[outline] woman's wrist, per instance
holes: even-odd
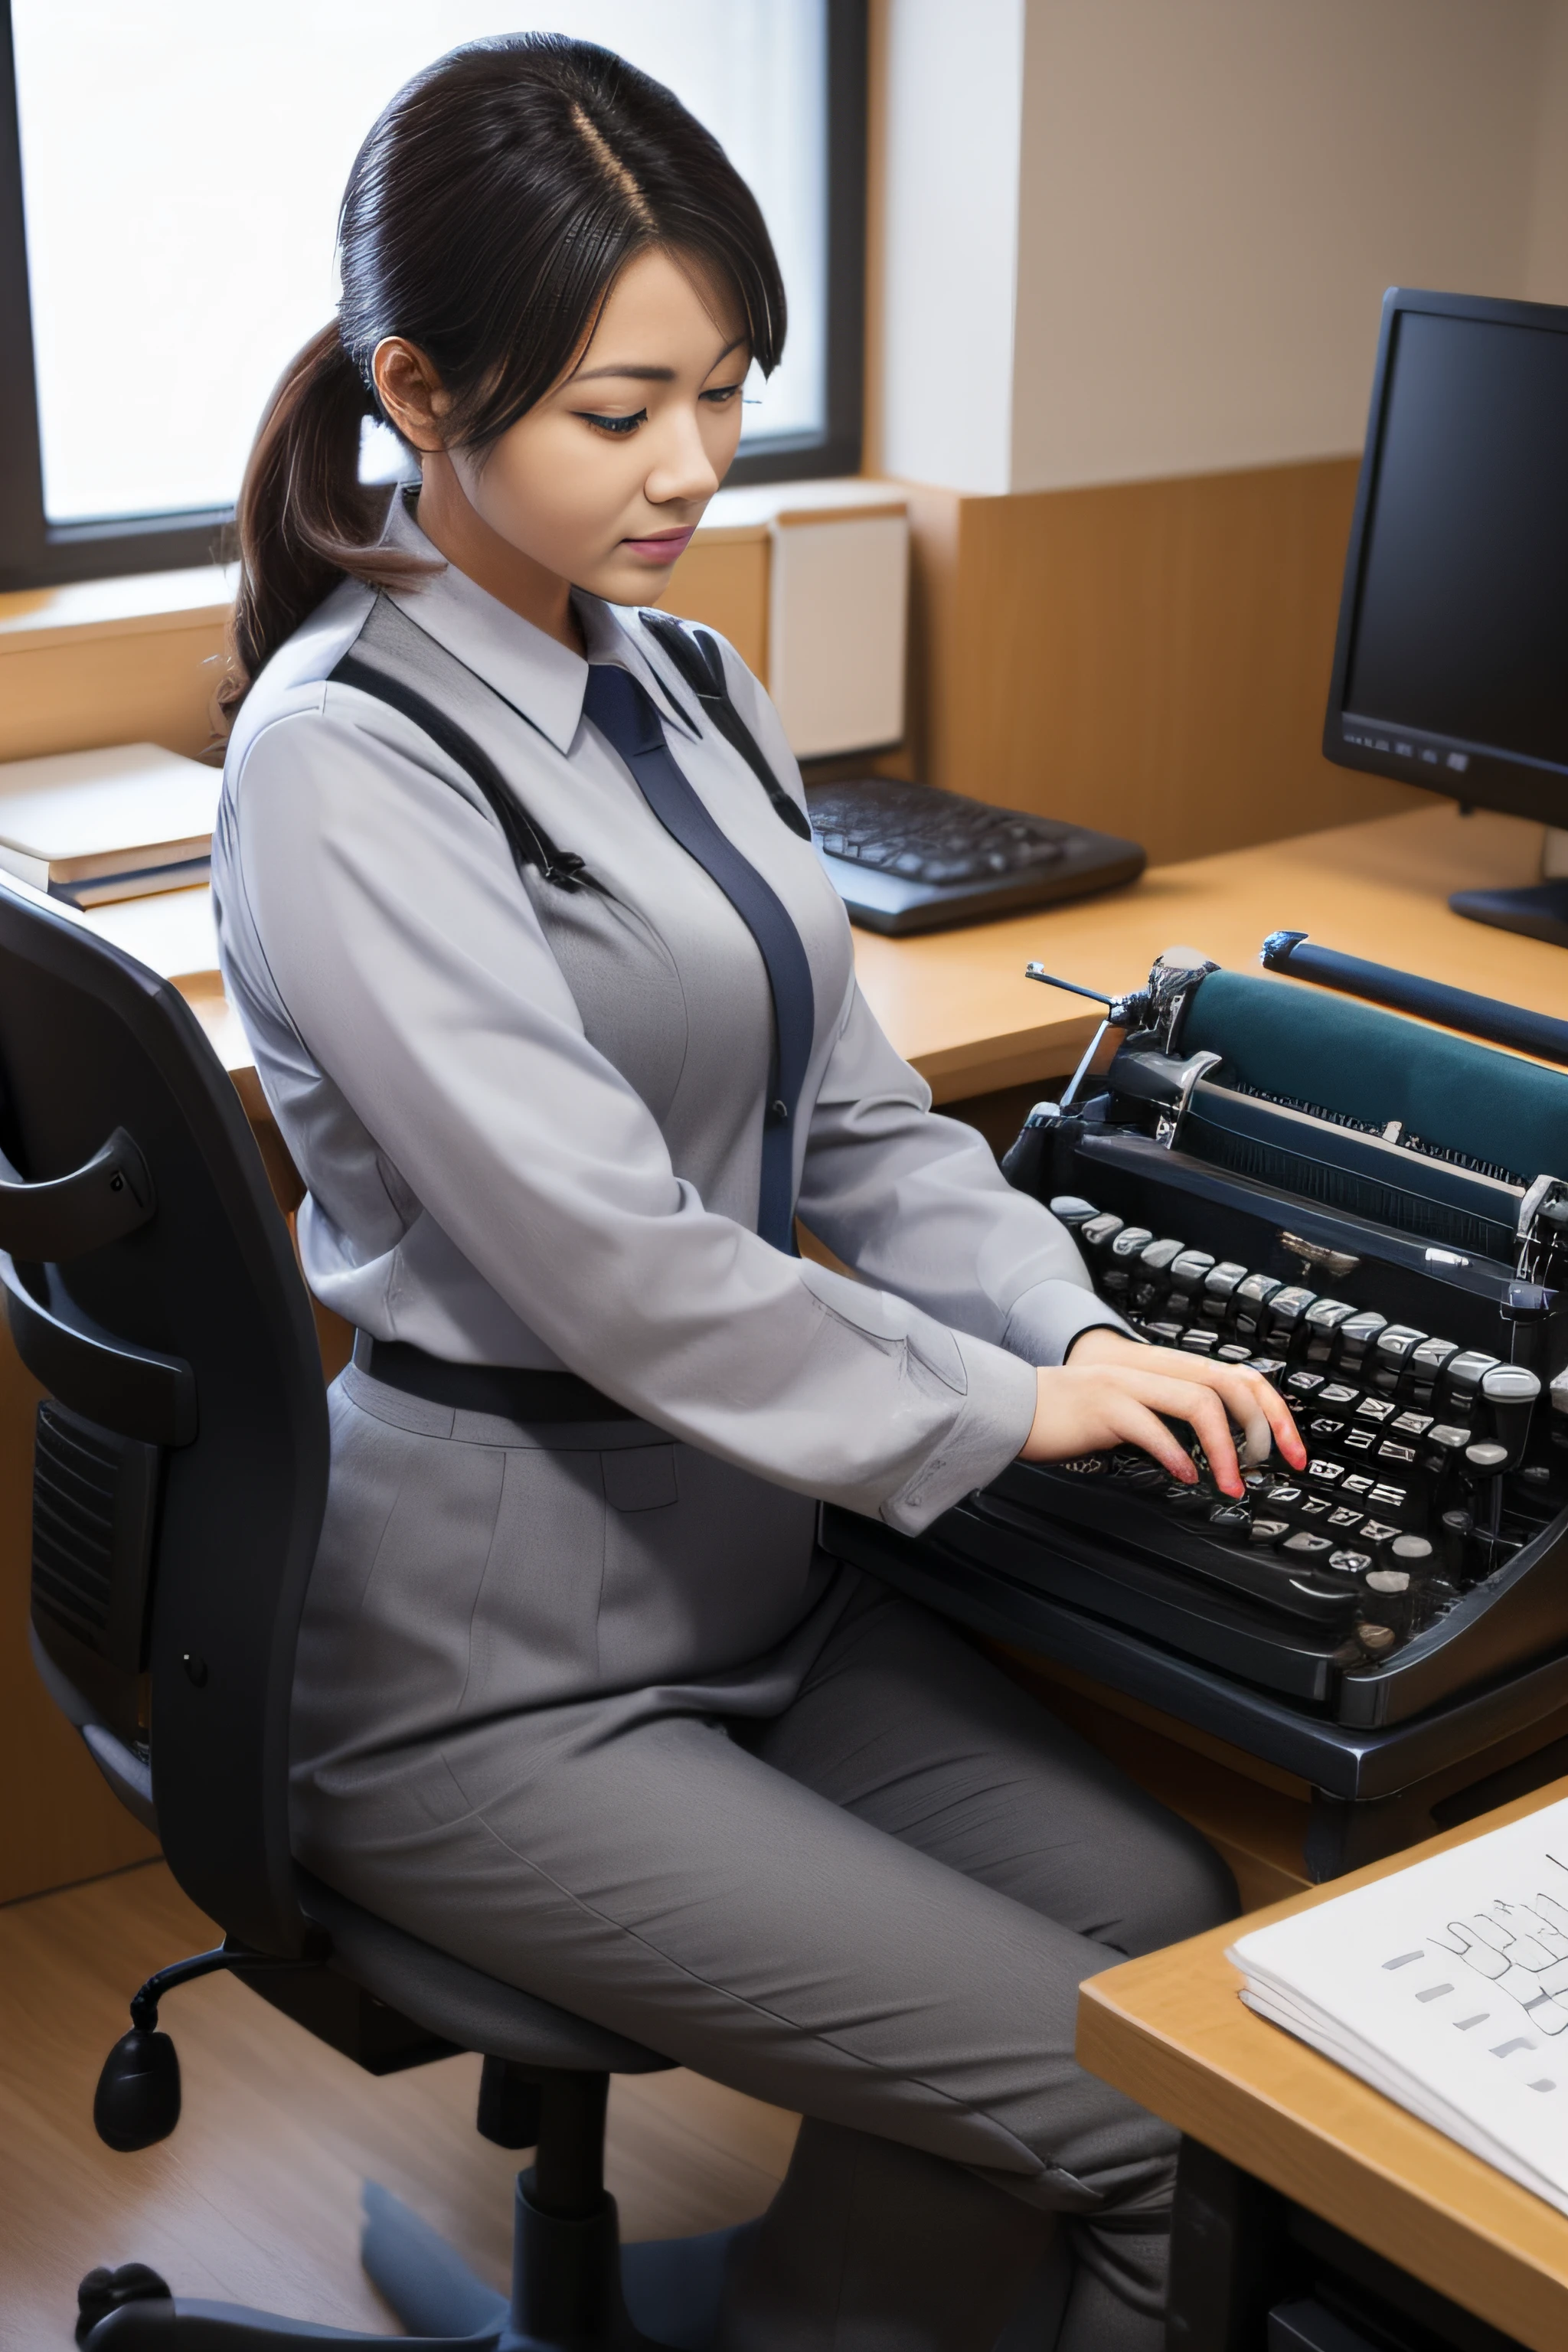
[[[1126,1363],[1134,1361],[1146,1352],[1146,1343],[1116,1327],[1098,1324],[1085,1327],[1069,1341],[1063,1358],[1064,1364],[1070,1361],[1077,1370],[1097,1363]]]

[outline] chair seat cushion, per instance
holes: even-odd
[[[629,2074],[665,2070],[675,2063],[626,2037],[584,2021],[547,2000],[504,1984],[377,1917],[301,1869],[297,1872],[301,1909],[331,1937],[331,1966],[435,2035],[473,2052],[533,2067]]]

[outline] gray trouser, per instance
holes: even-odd
[[[1052,1718],[943,1622],[869,1581],[841,1571],[810,1666],[779,1712],[716,1721],[649,1690],[463,1722],[443,1737],[313,1776],[301,1858],[367,1906],[497,1975],[653,2045],[676,2062],[807,2116],[788,2177],[731,2295],[725,2352],[986,2352],[1065,2229],[1072,2254],[1061,2352],[1151,2352],[1159,2343],[1174,2135],[1075,2063],[1077,1986],[1109,1963],[1211,1926],[1235,1907],[1227,1872],[1204,1843]]]

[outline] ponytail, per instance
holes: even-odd
[[[224,719],[229,721],[265,663],[345,574],[382,586],[404,583],[431,568],[416,557],[378,544],[387,509],[387,490],[359,480],[361,427],[375,407],[333,321],[310,340],[291,362],[270,397],[247,464],[235,515],[241,575],[231,623],[228,670],[216,699]]]

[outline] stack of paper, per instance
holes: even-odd
[[[0,764],[0,866],[41,889],[82,907],[206,881],[221,780],[216,771],[145,742]]]
[[[1568,1801],[1564,1801],[1240,1938],[1228,1955],[1245,1976],[1242,2000],[1556,2207],[1568,2213]]]

